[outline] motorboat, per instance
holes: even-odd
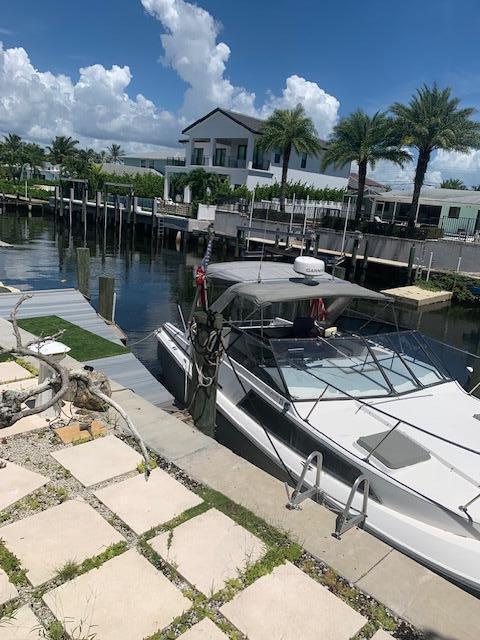
[[[467,390],[474,382],[476,357],[431,339],[417,331],[401,329],[394,319],[387,323],[384,310],[395,306],[385,295],[326,273],[322,261],[305,255],[292,264],[265,261],[212,263],[206,271],[210,311],[223,314],[222,351],[218,372],[217,421],[239,431],[298,484],[295,497],[313,494],[341,514],[340,532],[347,521],[359,523],[376,536],[451,579],[478,592],[480,588],[480,400]],[[187,383],[192,374],[192,347],[188,320],[181,328],[168,321],[156,331],[165,384],[178,399],[185,400]],[[371,313],[372,306],[383,313]]]

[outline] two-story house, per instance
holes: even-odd
[[[265,121],[254,117],[230,111],[221,108],[217,108],[183,129],[182,133],[185,137],[179,141],[185,145],[185,166],[166,165],[164,195],[167,199],[169,195],[170,178],[173,174],[188,172],[200,166],[209,172],[218,174],[232,186],[245,185],[251,190],[258,185],[266,185],[281,181],[282,157],[280,150],[269,152],[263,151],[258,144]],[[328,167],[323,173],[320,168],[322,156],[313,156],[306,154],[298,154],[292,150],[288,172],[288,180],[294,182],[298,181],[316,187],[347,188],[350,166],[339,169]],[[187,187],[183,199],[190,203],[190,192]]]

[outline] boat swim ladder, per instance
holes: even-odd
[[[309,498],[323,499],[323,492],[320,487],[321,475],[323,463],[323,456],[321,452],[317,451],[313,451],[305,461],[303,469],[296,486],[290,496],[290,493],[288,483],[285,484],[288,500],[286,507],[291,510],[296,510],[300,509],[300,503]],[[304,482],[307,471],[311,468],[313,460],[316,460],[316,477],[314,485],[309,489],[302,492]]]
[[[343,534],[355,526],[362,526],[367,518],[367,508],[369,492],[369,481],[367,477],[361,474],[355,481],[351,489],[350,494],[344,509],[337,517],[335,531],[332,535],[339,540]],[[351,514],[350,512],[353,500],[361,484],[363,484],[363,497],[362,510],[358,513]]]
[[[288,483],[285,484],[288,500],[286,507],[291,510],[299,510],[302,502],[309,498],[317,499],[320,503],[323,500],[324,492],[321,488],[321,476],[323,464],[323,456],[321,452],[317,451],[312,451],[305,461],[302,472],[295,488],[291,494],[289,488]],[[367,508],[369,492],[369,479],[364,475],[359,475],[355,481],[352,487],[347,501],[343,510],[337,515],[335,531],[332,535],[338,539],[346,532],[355,526],[362,526],[367,518]],[[307,472],[311,469],[314,460],[316,460],[316,476],[314,485],[310,488],[302,491]],[[363,497],[362,508],[360,512],[351,513],[353,500],[357,492],[363,483]]]

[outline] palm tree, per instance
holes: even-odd
[[[368,166],[373,169],[379,160],[388,160],[402,166],[411,159],[411,154],[399,148],[399,139],[393,131],[391,121],[383,112],[378,112],[371,116],[367,115],[363,110],[359,109],[341,120],[334,128],[328,148],[323,157],[321,165],[323,171],[329,165],[336,167],[342,167],[354,161],[358,163],[358,186],[355,219],[359,220],[361,215],[367,171]]]
[[[480,123],[472,120],[471,117],[475,111],[472,107],[459,109],[460,99],[451,97],[451,88],[440,89],[435,82],[431,88],[425,85],[417,91],[408,104],[395,103],[390,109],[396,118],[396,127],[404,144],[417,150],[418,156],[415,175],[412,201],[409,213],[409,223],[412,227],[415,223],[420,193],[432,152],[439,149],[462,152],[466,153],[472,148],[480,148]]]
[[[45,151],[42,147],[37,144],[33,143],[25,143],[23,150],[23,159],[25,164],[29,165],[31,171],[32,177],[38,177],[39,170],[43,165],[45,161],[46,156]]]
[[[19,178],[21,174],[24,162],[24,143],[21,137],[16,134],[10,133],[5,136],[0,148],[0,152],[1,162],[8,166],[9,172],[11,178]]]
[[[56,136],[52,141],[51,145],[47,147],[50,159],[54,164],[63,165],[67,159],[72,157],[77,151],[76,145],[80,142],[74,139],[70,136]]]
[[[112,143],[108,148],[108,152],[109,160],[114,163],[120,163],[122,158],[126,155],[120,144]]]
[[[184,185],[190,186],[191,190],[192,200],[205,200],[208,196],[208,192],[215,188],[219,181],[218,175],[206,171],[202,168],[197,168],[186,174]]]
[[[298,154],[305,153],[316,156],[320,154],[322,147],[312,120],[306,116],[304,108],[300,103],[295,108],[290,110],[276,109],[266,122],[262,130],[262,134],[258,144],[260,148],[269,151],[279,149],[283,156],[280,195],[280,211],[285,212],[285,195],[289,163],[292,149]]]
[[[449,189],[465,190],[468,188],[467,187],[461,179],[455,178],[450,178],[445,180],[441,183],[440,188]]]

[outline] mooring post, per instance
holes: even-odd
[[[360,284],[364,284],[365,280],[366,280],[366,276],[368,264],[368,257],[369,245],[368,240],[366,240],[363,254],[363,258],[361,263],[360,278]]]
[[[108,200],[108,193],[109,192],[105,191],[104,204],[104,246],[105,244],[106,235],[107,227],[107,220]]]
[[[280,236],[279,229],[277,226],[275,234],[275,242],[274,246],[277,250],[279,246]]]
[[[73,186],[70,190],[68,207],[69,209],[69,223],[70,227],[72,226],[73,206],[74,194],[74,190]]]
[[[152,206],[151,225],[151,238],[153,239],[154,235],[155,227],[158,221],[156,220],[157,216],[157,202],[156,198],[153,198]]]
[[[318,231],[315,235],[315,239],[314,252],[315,257],[317,257],[318,256],[320,240],[320,234]]]
[[[359,238],[355,238],[353,242],[352,255],[351,260],[351,264],[349,272],[349,276],[348,279],[353,282],[355,279],[355,274],[356,268],[357,258],[359,243],[360,242]]]
[[[59,186],[55,186],[54,189],[54,216],[56,217],[58,214],[59,191]],[[2,200],[4,204],[4,195],[2,192]]]
[[[95,222],[97,223],[99,218],[101,203],[101,191],[96,190],[95,210]]]
[[[90,251],[88,247],[79,247],[76,249],[77,263],[77,278],[78,288],[85,297],[90,298]]]
[[[115,280],[113,277],[105,276],[99,276],[99,314],[106,320],[110,322],[114,322],[115,308]]]
[[[82,203],[81,207],[82,215],[82,221],[84,224],[86,220],[87,206],[88,189],[86,185],[86,184],[83,185],[82,196]]]
[[[409,254],[407,270],[407,277],[406,284],[409,285],[413,284],[414,280],[414,270],[413,268],[415,256],[415,250],[416,252],[415,244],[413,244],[410,249]]]

